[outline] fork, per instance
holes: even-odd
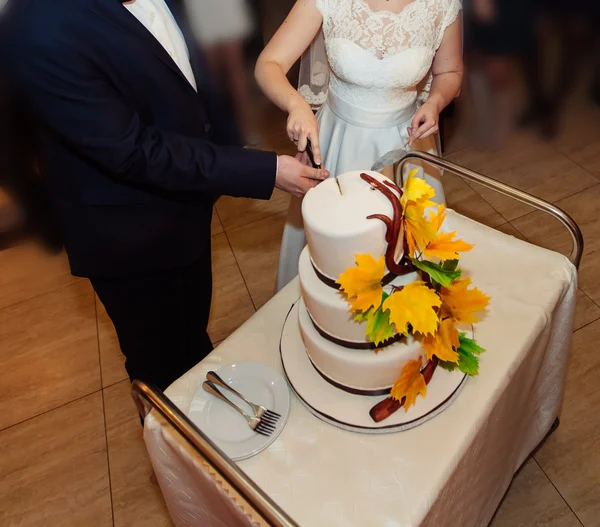
[[[247,398],[229,385],[214,371],[209,371],[206,376],[207,380],[219,386],[228,390],[240,398],[250,406],[255,416],[258,418],[275,425],[280,418],[281,415],[261,405],[257,405],[248,400]]]
[[[266,422],[260,418],[248,415],[240,408],[232,402],[219,391],[216,385],[209,381],[205,381],[202,386],[205,391],[221,400],[240,413],[247,421],[250,428],[257,433],[269,437],[275,430],[274,425]]]

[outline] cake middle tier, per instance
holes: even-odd
[[[399,377],[404,366],[411,360],[416,360],[424,355],[422,345],[411,336],[401,341],[377,350],[350,349],[323,338],[314,326],[302,299],[299,308],[299,326],[307,353],[313,365],[321,375],[333,384],[346,391],[365,394],[380,394],[388,392]]]
[[[315,272],[310,255],[310,250],[308,246],[303,249],[299,262],[299,277],[301,286],[302,296],[308,312],[314,323],[321,332],[326,334],[334,340],[347,342],[349,346],[353,344],[362,345],[368,345],[369,341],[366,335],[366,322],[356,322],[353,315],[349,310],[350,306],[344,293],[324,283]],[[384,288],[389,294],[392,290],[392,286],[405,285],[414,281],[418,278],[416,273],[411,273],[397,278],[388,286]]]

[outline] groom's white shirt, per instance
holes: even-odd
[[[133,0],[135,1],[123,4],[156,39],[168,53],[195,90],[197,90],[197,86],[189,58],[189,52],[182,33],[170,10],[163,0]]]

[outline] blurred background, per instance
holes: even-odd
[[[480,151],[501,152],[516,133],[529,132],[544,141],[554,142],[560,148],[566,126],[573,119],[600,104],[600,1],[586,0],[464,0],[465,81],[462,96],[443,113],[441,126],[445,152],[468,146]],[[281,154],[292,151],[283,132],[285,117],[264,100],[253,80],[254,64],[264,45],[272,36],[293,5],[293,0],[172,0],[184,9],[198,44],[205,52],[213,80],[220,91],[227,94],[245,144],[252,147],[277,149]],[[39,235],[51,249],[58,244],[46,220],[49,216],[35,171],[35,135],[22,108],[15,104],[17,99],[0,80],[0,248],[9,246],[27,235]],[[298,69],[298,65],[288,74],[293,84],[297,83]],[[0,10],[6,1],[0,0]],[[585,125],[578,133],[585,133]]]

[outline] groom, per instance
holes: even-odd
[[[235,140],[221,101],[212,90],[199,54],[185,43],[185,26],[162,0],[52,0],[9,0],[1,25],[0,49],[8,50],[7,71],[43,130],[39,165],[57,214],[73,275],[88,277],[116,327],[129,376],[152,382],[164,389],[213,349],[206,331],[211,295],[210,229],[213,204],[219,195],[269,199],[275,186],[299,197],[328,174],[314,170],[289,157],[230,146]]]

